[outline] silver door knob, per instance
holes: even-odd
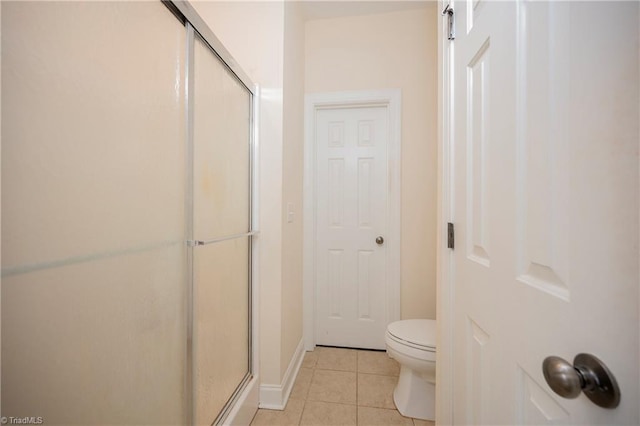
[[[554,392],[563,397],[571,399],[578,397],[582,391],[595,404],[604,408],[614,408],[618,406],[620,401],[620,391],[615,378],[603,362],[593,355],[581,353],[576,356],[572,365],[562,358],[555,356],[550,356],[544,359],[542,368],[545,380]]]
[[[378,236],[375,241],[378,245],[382,245],[384,242],[384,238],[382,236]]]

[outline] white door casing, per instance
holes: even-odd
[[[441,136],[443,143],[441,217],[456,224],[455,250],[447,251],[445,238],[440,239],[440,272],[439,295],[440,331],[438,369],[438,422],[458,424],[639,424],[639,368],[638,143],[639,91],[638,4],[605,2],[455,2],[456,41],[442,40],[441,60],[451,57],[452,72],[443,74]],[[572,401],[556,395],[545,382],[540,365],[547,356],[556,355],[572,362],[575,354],[589,352],[604,361],[616,377],[622,394],[620,404],[615,410],[597,407],[582,394]]]
[[[399,269],[400,233],[400,192],[399,187],[400,129],[400,91],[330,93],[307,96],[305,158],[305,253],[304,290],[305,348],[310,351],[318,344],[337,346],[384,349],[384,332],[388,323],[400,319],[400,285]],[[385,239],[381,246],[375,241],[379,235]]]

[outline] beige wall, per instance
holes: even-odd
[[[437,113],[437,11],[435,2],[429,2],[421,9],[373,15],[307,21],[305,48],[305,93],[400,88],[402,92],[402,263],[401,308],[402,318],[435,318],[436,252],[436,209],[437,149],[436,133]]]
[[[285,2],[284,63],[284,107],[283,152],[282,245],[282,342],[281,371],[285,372],[302,337],[302,259],[303,231],[302,202],[304,127],[304,41],[305,26],[299,2]],[[287,203],[292,205],[293,217],[290,223],[287,219]]]

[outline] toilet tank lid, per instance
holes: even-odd
[[[388,327],[388,332],[397,338],[417,345],[435,348],[436,346],[436,334],[437,332],[435,320],[421,319],[412,319],[410,320],[404,320],[391,323]]]

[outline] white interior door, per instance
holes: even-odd
[[[453,218],[456,228],[456,245],[453,255],[453,424],[639,424],[639,320],[638,133],[639,99],[638,2],[492,2],[480,1],[454,3],[456,26],[453,83]],[[572,362],[575,354],[590,353],[602,360],[616,376],[622,396],[616,409],[596,407],[582,392],[576,399],[565,399],[553,392],[542,375],[543,359],[553,354]]]
[[[389,133],[388,113],[386,106],[374,107],[344,107],[321,109],[316,112],[315,140],[317,144],[316,191],[316,344],[323,345],[383,349],[387,315],[386,310],[386,246],[384,241],[375,242],[377,238],[386,236],[388,187],[387,170],[387,148]]]

